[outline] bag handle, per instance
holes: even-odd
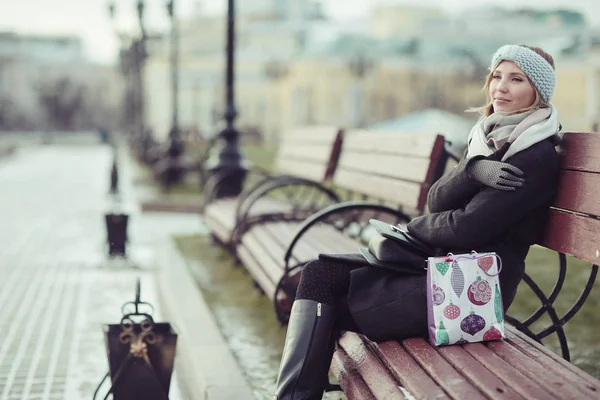
[[[468,255],[460,255],[455,258],[453,253],[448,253],[447,256],[449,258],[453,261],[456,261],[460,259],[464,259],[475,260],[486,257],[496,257],[498,261],[498,270],[496,274],[491,274],[484,270],[478,263],[478,267],[488,276],[491,277],[495,277],[499,275],[502,269],[502,261],[500,257],[496,254],[485,254],[481,255],[474,250]]]

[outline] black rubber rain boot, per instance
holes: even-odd
[[[276,386],[276,392],[272,400],[320,400],[328,381],[328,373],[331,362],[331,351],[334,338],[333,330],[335,318],[334,307],[310,300],[296,300],[293,304],[288,325],[287,334]]]

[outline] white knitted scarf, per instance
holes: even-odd
[[[505,161],[517,153],[524,150],[545,139],[558,135],[560,128],[556,108],[551,104],[549,107],[523,113],[508,115],[500,112],[494,113],[487,117],[481,118],[472,129],[468,138],[468,147],[467,158],[479,155],[487,156],[499,149],[507,142],[511,143],[510,147],[501,160]]]

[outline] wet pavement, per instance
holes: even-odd
[[[110,146],[91,143],[81,143],[73,146],[63,144],[23,147],[11,156],[0,159],[0,301],[0,400],[73,399],[91,399],[97,385],[108,370],[102,324],[120,322],[122,304],[133,299],[136,278],[140,277],[142,300],[152,303],[156,309],[154,315],[156,321],[162,320],[152,262],[154,250],[168,234],[197,233],[200,228],[198,220],[189,216],[140,214],[128,188],[127,168],[122,169],[121,184],[124,202],[119,205],[107,195],[112,152]],[[109,260],[106,256],[104,213],[116,207],[124,208],[131,214],[129,260]],[[172,400],[184,399],[174,373],[170,396]],[[105,386],[101,392],[103,397],[109,387]]]

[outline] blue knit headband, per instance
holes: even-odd
[[[555,72],[551,65],[541,56],[532,50],[528,48],[516,45],[505,45],[498,49],[492,58],[490,71],[494,71],[501,62],[505,60],[514,62],[526,75],[539,92],[544,102],[548,104],[553,94],[556,83],[556,79]]]

